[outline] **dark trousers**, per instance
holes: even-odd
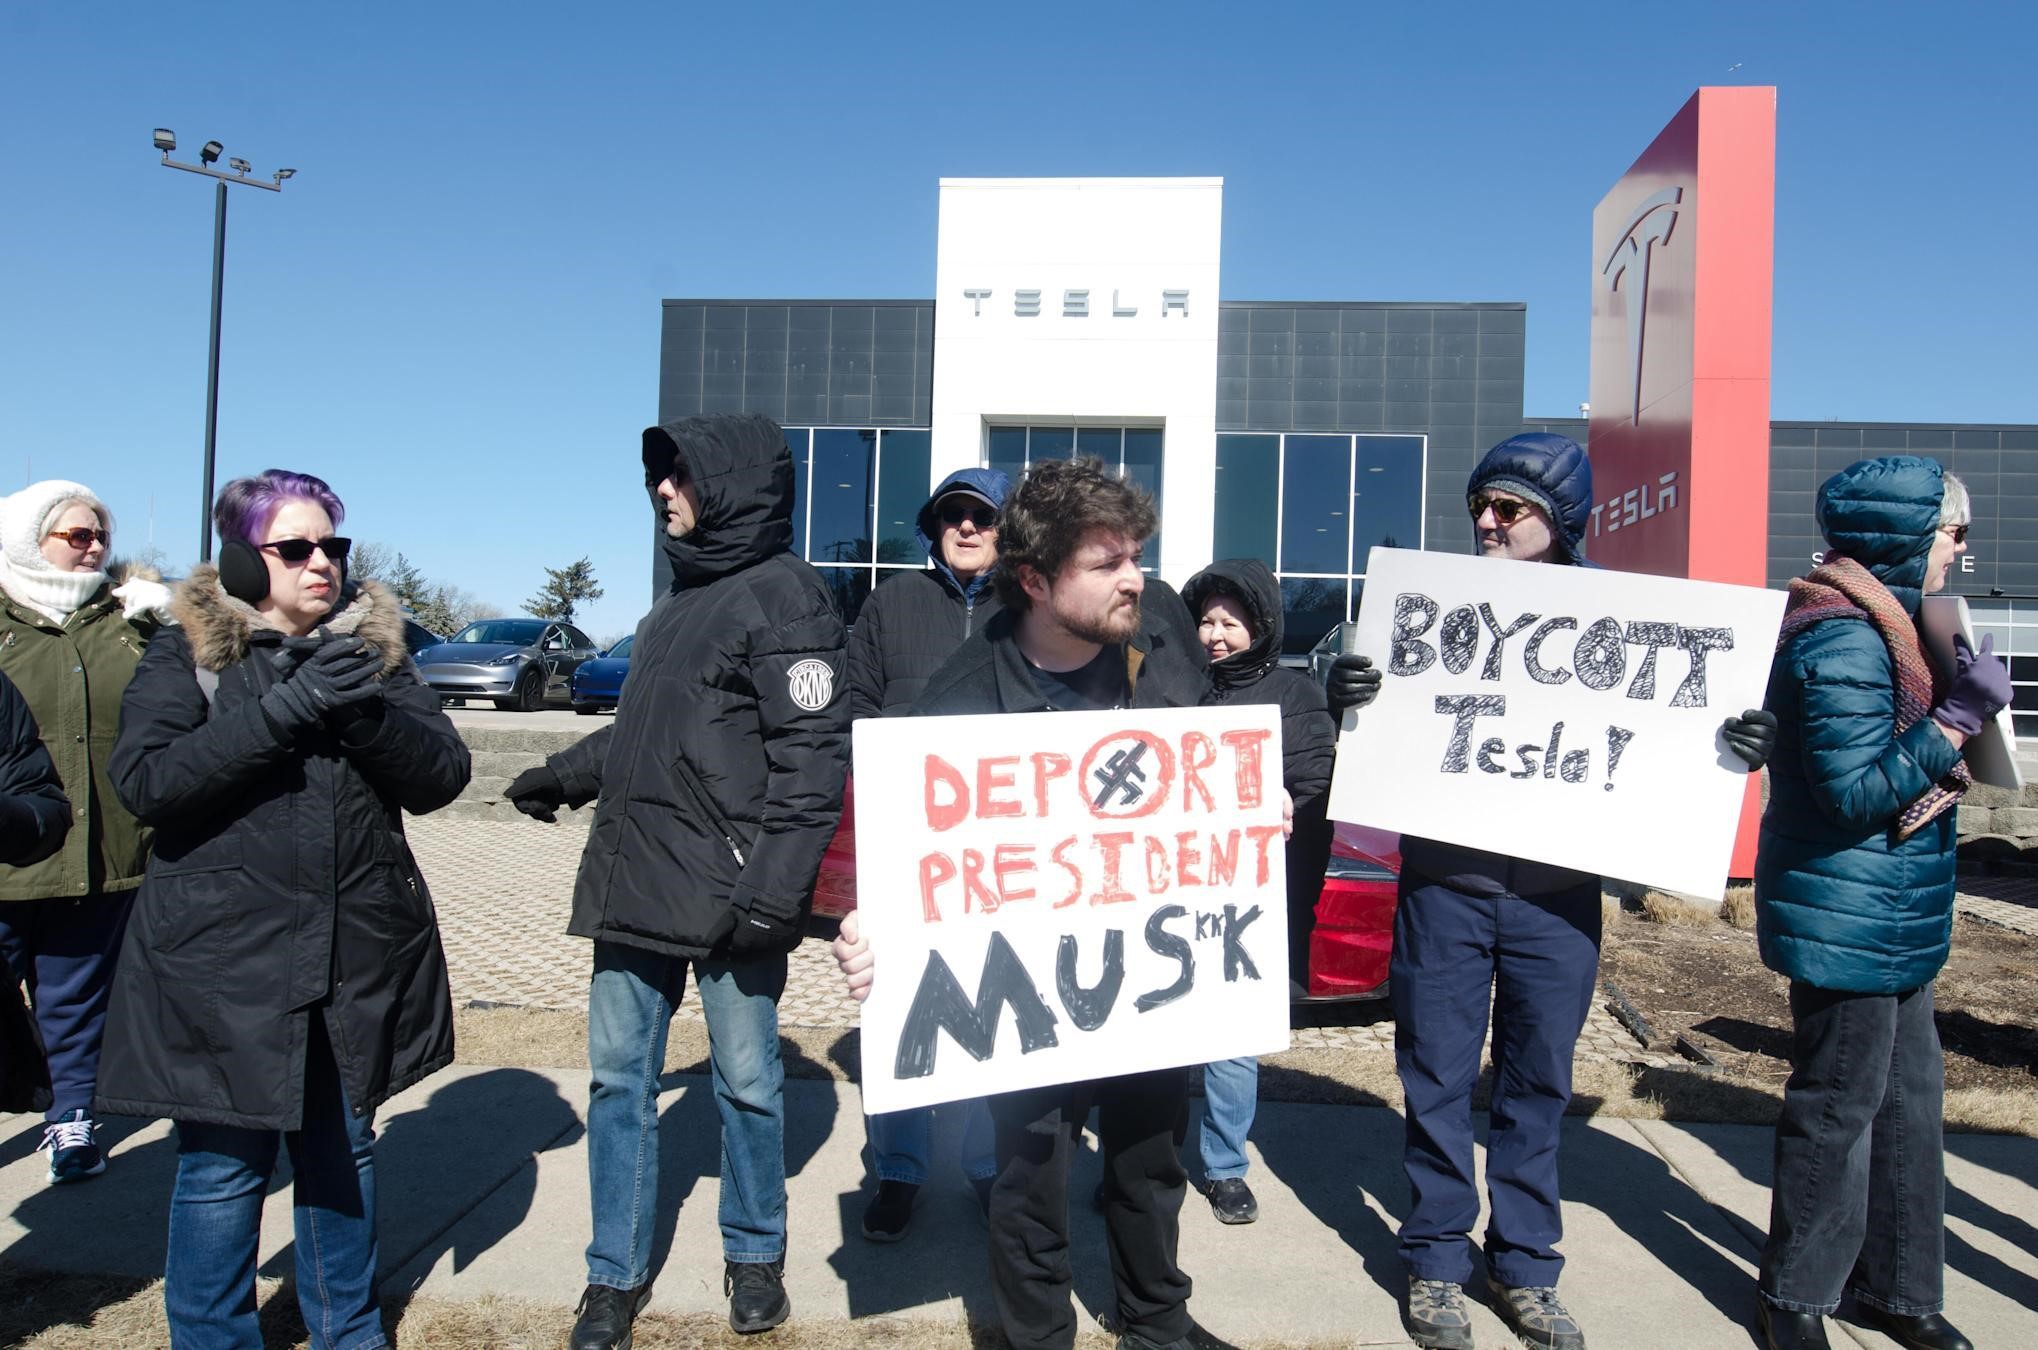
[[[1846,1287],[1861,1301],[1898,1315],[1925,1315],[1943,1310],[1944,1196],[1942,1116],[1944,1061],[1933,1017],[1933,984],[1897,995],[1843,993],[1793,982],[1790,991],[1793,1031],[1792,1070],[1777,1127],[1770,1232],[1760,1271],[1761,1296],[1773,1306],[1798,1312],[1832,1313]]]
[[[1186,1133],[1187,1071],[1173,1069],[990,1096],[999,1171],[990,1197],[990,1273],[1006,1337],[1015,1350],[1071,1347],[1076,1335],[1069,1253],[1069,1176],[1075,1145],[1092,1105],[1098,1107],[1108,1247],[1122,1329],[1161,1345],[1188,1335],[1191,1281],[1176,1265],[1179,1215],[1187,1177],[1178,1155]]]
[[[1405,1095],[1405,1163],[1412,1203],[1399,1235],[1401,1256],[1411,1273],[1420,1278],[1464,1283],[1473,1273],[1470,1231],[1478,1216],[1471,1096],[1481,1068],[1491,999],[1491,1057],[1495,1069],[1485,1173],[1491,1209],[1484,1245],[1489,1272],[1508,1287],[1554,1286],[1564,1261],[1554,1248],[1562,1233],[1558,1183],[1560,1123],[1571,1094],[1573,1053],[1595,989],[1602,902],[1597,882],[1546,895],[1472,896],[1404,871],[1396,917],[1390,993],[1396,1020],[1396,1064]]]
[[[48,1060],[52,1100],[45,1119],[54,1121],[81,1109],[91,1113],[114,966],[135,892],[127,890],[79,897],[0,902],[0,949],[12,978],[26,984]]]

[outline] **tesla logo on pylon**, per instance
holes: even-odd
[[[1631,423],[1638,425],[1642,404],[1642,378],[1646,344],[1646,327],[1652,249],[1671,240],[1682,200],[1683,187],[1668,187],[1650,196],[1631,214],[1601,268],[1600,279],[1609,292],[1620,292],[1625,298],[1625,328],[1628,342],[1632,396]]]

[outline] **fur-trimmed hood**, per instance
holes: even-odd
[[[198,666],[218,672],[247,657],[255,630],[275,630],[251,605],[227,594],[219,584],[217,567],[200,563],[176,592],[171,607],[172,619],[183,627]],[[342,608],[317,630],[330,635],[356,634],[382,654],[385,675],[401,667],[406,656],[401,607],[395,596],[378,581],[346,584]]]

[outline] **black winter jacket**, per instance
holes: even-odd
[[[404,837],[402,812],[427,813],[455,799],[470,777],[470,753],[406,655],[399,602],[375,582],[361,587],[327,628],[356,632],[384,655],[384,715],[354,724],[344,738],[326,730],[292,741],[281,739],[260,707],[261,694],[292,675],[321,637],[286,638],[220,589],[215,568],[196,567],[172,608],[181,627],[165,627],[151,640],[125,696],[109,769],[118,795],[139,820],[156,828],[154,851],[132,913],[114,978],[98,1082],[99,1111],[290,1131],[301,1126],[310,1017],[322,1015],[348,1103],[357,1116],[451,1062],[452,1006],[433,905]],[[195,674],[198,666],[218,675],[210,699]]]
[[[753,911],[797,928],[807,913],[821,860],[840,818],[848,754],[849,695],[843,685],[845,633],[831,595],[817,571],[791,553],[792,461],[780,428],[763,416],[686,418],[643,433],[646,480],[656,483],[682,459],[700,497],[697,522],[686,538],[664,541],[675,585],[639,624],[614,723],[550,759],[571,804],[599,801],[575,888],[570,933],[680,956],[704,956],[725,943],[742,916]]]
[[[1005,609],[964,643],[931,679],[911,710],[913,715],[954,715],[1053,710],[1034,681],[1016,640],[1017,613]],[[1184,648],[1170,625],[1147,624],[1126,645],[1128,676],[1132,686],[1132,708],[1193,707],[1202,703],[1210,688],[1201,648]]]
[[[62,846],[72,811],[27,702],[10,679],[0,673],[0,864],[20,866],[46,858]]]

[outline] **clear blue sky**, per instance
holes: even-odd
[[[195,557],[212,217],[210,184],[157,166],[150,128],[173,127],[184,159],[209,137],[268,171],[299,169],[282,196],[232,188],[219,443],[220,478],[277,464],[325,473],[350,505],[348,533],[400,547],[424,569],[514,611],[542,582],[541,566],[590,555],[609,594],[584,617],[598,636],[626,630],[650,600],[636,434],[655,416],[659,300],[665,296],[930,297],[940,175],[1220,175],[1226,179],[1223,292],[1230,299],[1511,299],[1528,302],[1527,412],[1563,416],[1585,396],[1591,206],[1699,84],[1779,86],[1774,417],[2038,422],[2038,298],[2030,77],[2038,20],[2019,5],[1681,4],[962,5],[89,4],[10,0],[0,7],[0,119],[11,154],[0,233],[0,488],[59,474],[90,482],[117,510],[124,547],[153,535],[179,568]]]

